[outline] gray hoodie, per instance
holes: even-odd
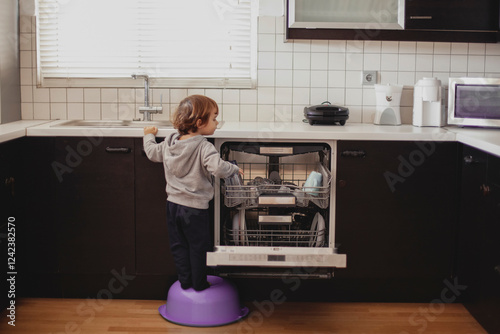
[[[201,209],[207,209],[209,206],[209,201],[214,197],[213,176],[220,178],[225,178],[239,172],[239,168],[235,165],[221,159],[215,147],[202,136],[198,135],[184,140],[178,140],[180,136],[178,133],[174,133],[160,143],[156,143],[155,136],[152,134],[145,135],[143,140],[145,153],[149,159],[154,162],[163,162],[166,181],[166,189],[168,201],[185,206]]]

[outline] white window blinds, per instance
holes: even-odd
[[[247,0],[38,0],[38,63],[39,83],[45,86],[119,86],[136,85],[130,78],[133,73],[148,74],[157,86],[174,87],[233,87],[245,88],[252,87],[256,76],[256,1]]]

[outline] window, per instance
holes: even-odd
[[[246,0],[38,0],[38,84],[49,87],[135,86],[139,84],[131,78],[131,74],[149,74],[153,85],[160,87],[249,88],[254,86],[256,75],[257,1]]]

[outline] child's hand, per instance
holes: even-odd
[[[144,135],[151,134],[155,135],[155,137],[158,131],[158,128],[154,126],[147,126],[145,127],[144,128]]]
[[[244,173],[243,169],[239,168],[239,172],[238,170],[239,175],[243,176],[244,174]]]

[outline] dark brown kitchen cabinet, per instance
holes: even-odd
[[[0,289],[5,292],[0,296],[0,311],[4,310],[9,305],[10,301],[7,294],[9,290],[7,271],[3,270],[0,274]],[[0,251],[2,252],[0,256],[0,261],[5,264],[8,260],[8,253],[7,240],[8,226],[7,222],[0,225]]]
[[[136,212],[137,272],[143,274],[160,274],[175,273],[175,268],[173,268],[173,261],[170,254],[168,242],[168,236],[166,220],[166,194],[165,190],[166,184],[164,175],[163,164],[151,162],[147,157],[143,149],[143,144],[142,139],[136,139],[135,144],[135,200]]]
[[[16,141],[12,141],[0,144],[0,200],[2,204],[0,208],[0,226],[5,225],[8,217],[14,215],[15,215],[14,201],[15,181],[15,171],[17,166],[15,152]],[[2,234],[0,237],[0,241],[5,242],[4,240],[5,236]]]
[[[166,297],[167,289],[176,279],[176,271],[169,245],[166,218],[166,194],[165,189],[166,185],[163,167],[162,163],[151,162],[147,157],[143,149],[143,139],[135,139],[135,180],[135,189],[136,253],[136,271],[139,279],[144,279],[144,284],[141,292],[142,298],[160,299]],[[158,143],[164,138],[157,138]]]
[[[457,276],[463,286],[467,286],[460,299],[469,311],[489,333],[500,333],[500,320],[498,316],[500,312],[500,244],[498,240],[500,233],[500,158],[463,144],[461,167],[461,197],[458,235],[457,260]]]
[[[405,29],[444,30],[471,31],[498,31],[499,9],[499,2],[496,0],[442,0],[438,1],[432,0],[406,0],[405,17]]]
[[[168,245],[168,238],[165,205],[167,197],[165,191],[166,184],[163,169],[163,164],[149,161],[143,148],[142,139],[136,139],[135,144],[135,202],[136,214],[137,272],[144,274],[163,274],[171,271],[166,264],[172,262]]]
[[[359,282],[361,290],[366,289],[364,299],[391,301],[428,301],[440,297],[440,293],[452,279],[453,250],[455,235],[455,209],[457,198],[457,144],[448,142],[338,141],[337,153],[336,218],[336,237],[339,253],[347,254],[347,268],[335,271],[335,280]]]
[[[7,271],[12,271],[7,268],[9,255],[12,251],[8,246],[9,241],[7,237],[15,237],[15,231],[11,231],[13,226],[15,230],[16,218],[15,197],[15,185],[16,169],[18,165],[16,160],[15,151],[17,141],[12,141],[0,144],[0,220],[0,258],[2,271],[0,273],[0,291],[2,291],[0,298],[0,310],[4,309],[8,304],[10,299],[8,296],[9,286],[7,282]],[[14,224],[9,226],[9,221]],[[9,232],[14,233],[9,235]]]
[[[57,240],[56,214],[58,207],[54,200],[54,192],[57,179],[51,166],[54,160],[54,138],[46,137],[25,137],[16,140],[18,144],[15,152],[19,166],[16,171],[15,182],[16,215],[16,239],[18,275],[16,284],[19,288],[19,296],[44,297],[62,297],[62,293],[60,283]]]
[[[437,1],[431,0],[405,0],[405,16],[404,29],[380,29],[380,24],[375,22],[367,25],[366,29],[343,29],[321,28],[312,29],[304,28],[292,28],[286,27],[286,39],[311,39],[352,40],[360,41],[369,40],[404,41],[462,42],[483,43],[497,43],[499,39],[499,0],[454,0]],[[384,12],[374,12],[374,18],[384,17],[388,14]],[[290,1],[287,1],[286,16],[290,13]],[[386,12],[393,10],[389,5]]]
[[[53,168],[57,177],[54,203],[56,207],[55,216],[57,227],[57,242],[59,253],[59,268],[64,277],[81,274],[79,278],[84,280],[84,275],[93,274],[110,275],[113,271],[135,273],[135,233],[134,210],[134,138],[68,137],[55,139]]]
[[[1,215],[11,215],[15,213],[17,223],[19,275],[17,280],[19,296],[36,297],[51,297],[100,298],[99,293],[113,294],[113,298],[164,298],[169,287],[176,279],[175,267],[170,255],[165,217],[165,182],[162,165],[148,160],[142,149],[142,138],[84,137],[27,137],[18,140],[15,147],[0,150],[1,155],[8,154],[16,157],[16,168],[4,168],[8,159],[2,159],[1,173],[3,178],[15,177],[16,206]],[[2,190],[2,196],[10,193],[10,187]]]

